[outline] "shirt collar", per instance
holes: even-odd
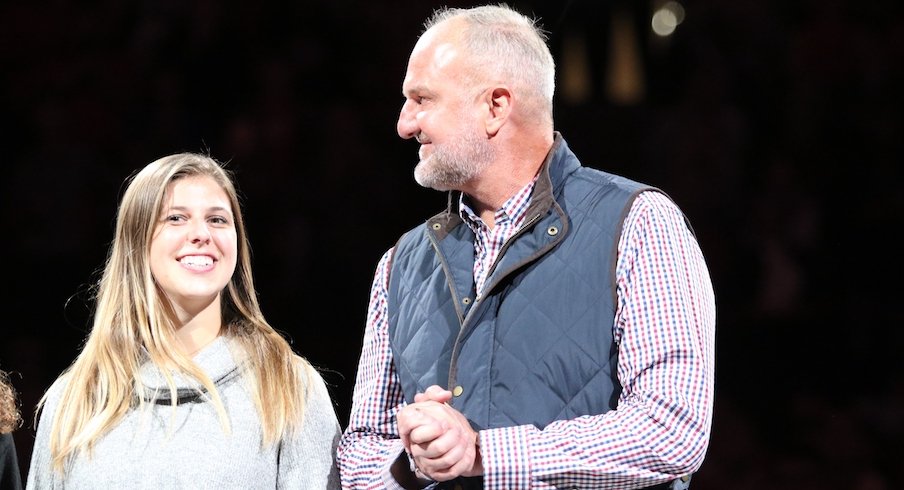
[[[511,222],[520,225],[523,221],[530,204],[533,192],[538,176],[535,174],[534,178],[507,200],[503,204],[495,213],[495,222],[498,224]],[[484,223],[469,205],[470,200],[465,193],[461,193],[459,200],[459,214],[462,220],[476,233],[480,228],[485,227]]]

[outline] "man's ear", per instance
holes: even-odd
[[[501,128],[506,122],[511,113],[512,107],[512,95],[509,89],[504,86],[499,86],[487,91],[485,97],[489,109],[486,116],[486,131],[489,136],[495,136]]]

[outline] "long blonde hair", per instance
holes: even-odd
[[[176,389],[169,367],[196,379],[212,398],[225,431],[230,431],[226,412],[212,381],[178,346],[173,306],[155,283],[149,264],[149,250],[168,184],[188,176],[207,176],[213,178],[227,194],[234,214],[238,253],[236,269],[221,296],[222,334],[235,340],[247,357],[250,383],[262,426],[263,444],[273,444],[300,425],[304,412],[305,389],[314,367],[295,354],[287,341],[269,325],[260,309],[252,279],[250,250],[237,193],[230,175],[221,164],[209,156],[195,153],[181,153],[157,159],[130,178],[119,207],[114,238],[97,289],[92,328],[83,348],[73,363],[61,376],[68,378],[51,425],[50,450],[54,468],[62,472],[67,459],[80,451],[90,452],[95,442],[116,425],[129,410],[147,402],[134,395],[140,363],[150,360],[165,374],[175,405]],[[38,406],[39,411],[48,398],[46,392]]]

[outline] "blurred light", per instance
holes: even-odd
[[[664,37],[673,34],[678,25],[684,20],[685,12],[683,7],[678,1],[668,1],[654,13],[652,18],[651,27],[655,34]]]
[[[593,89],[591,79],[591,74],[586,47],[586,39],[578,33],[567,33],[563,41],[562,65],[560,86],[562,90],[563,97],[571,104],[582,104],[591,98]]]
[[[645,97],[645,85],[642,52],[637,40],[634,20],[630,13],[622,10],[613,13],[610,31],[611,35],[605,75],[605,91],[608,99],[616,104],[623,105],[637,104]]]
[[[675,15],[676,21],[676,26],[684,21],[685,15],[685,11],[683,6],[677,1],[667,1],[663,8],[670,11]]]

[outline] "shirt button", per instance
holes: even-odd
[[[462,386],[458,385],[459,386],[455,386],[452,391],[453,395],[453,396],[458,397],[462,394],[464,390],[463,390]]]

